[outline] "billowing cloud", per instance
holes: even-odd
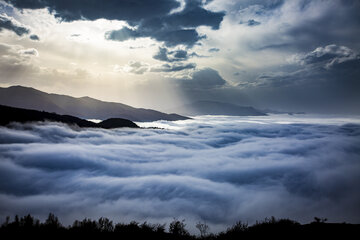
[[[328,45],[324,47],[319,47],[309,53],[301,54],[294,55],[290,60],[292,62],[298,63],[302,65],[306,65],[310,64],[314,65],[319,63],[326,68],[331,68],[332,66],[351,61],[356,62],[360,65],[360,55],[351,49],[345,46],[339,46],[332,44],[333,45]]]
[[[152,57],[157,60],[170,62],[187,60],[187,52],[183,50],[180,50],[176,52],[169,52],[167,48],[162,48],[160,47],[158,52]]]
[[[196,68],[196,64],[192,63],[186,63],[188,64],[180,63],[173,63],[171,64],[164,64],[160,66],[155,66],[151,68],[151,71],[154,72],[176,72],[185,70],[189,69],[193,69]]]
[[[359,222],[358,208],[360,201],[359,185],[360,181],[360,165],[358,160],[360,155],[360,123],[358,119],[340,119],[288,116],[260,117],[197,117],[192,120],[173,122],[161,121],[142,125],[159,127],[165,129],[119,129],[111,130],[70,128],[64,125],[55,123],[15,125],[11,128],[0,128],[0,216],[30,213],[42,218],[53,211],[65,223],[84,217],[96,218],[106,216],[118,221],[137,221],[168,222],[174,217],[186,218],[190,226],[200,220],[206,221],[215,232],[238,220],[253,222],[268,216],[286,217],[301,221],[310,221],[314,216],[325,217],[332,221]]]
[[[220,75],[217,71],[211,68],[206,68],[193,72],[191,78],[189,79],[183,79],[178,83],[180,84],[182,88],[187,89],[204,91],[202,90],[210,89],[219,88],[223,86],[227,83]]]
[[[130,62],[126,65],[122,67],[121,67],[117,65],[114,66],[114,71],[117,72],[121,71],[125,72],[129,72],[135,74],[142,74],[148,71],[149,69],[149,64],[137,61],[128,61]]]
[[[287,71],[267,73],[259,75],[257,81],[251,84],[267,86],[271,85],[279,87],[285,87],[291,85],[312,85],[316,81],[320,82],[323,81],[331,82],[335,84],[346,86],[348,83],[350,85],[360,77],[360,73],[358,69],[360,68],[360,55],[351,49],[345,46],[338,46],[333,44],[322,47],[318,47],[313,51],[306,53],[295,54],[288,59],[290,65],[293,64],[298,65],[295,69],[289,67],[292,71]],[[352,85],[352,87],[356,87],[356,85]]]
[[[199,55],[194,52],[190,53],[187,51],[182,49],[170,50],[164,47],[159,47],[159,49],[157,53],[152,57],[155,59],[161,61],[171,62],[184,61],[188,60],[191,57],[200,57]]]
[[[123,66],[116,65],[115,64],[113,69],[115,73],[116,72],[123,72],[137,74],[143,74],[147,72],[177,72],[185,70],[188,70],[196,68],[196,64],[192,63],[183,63],[179,62],[173,63],[168,63],[160,65],[150,65],[146,63],[137,61],[129,61],[129,63]]]
[[[332,44],[318,47],[308,52],[297,53],[287,59],[287,63],[276,69],[261,72],[256,74],[256,79],[241,82],[238,86],[239,89],[238,94],[247,95],[264,106],[268,101],[268,107],[272,108],[281,107],[287,109],[297,109],[297,111],[318,112],[332,112],[341,113],[358,112],[356,109],[360,99],[357,93],[360,89],[360,83],[358,80],[360,77],[360,61],[359,54],[348,47]],[[245,73],[239,72],[237,76],[241,76]]]
[[[29,33],[30,31],[29,29],[23,26],[22,26],[18,23],[16,23],[14,19],[4,14],[0,14],[0,31],[2,31],[4,29],[10,30],[19,36],[22,36]]]
[[[198,34],[195,28],[199,26],[208,26],[215,30],[218,29],[221,22],[225,14],[221,12],[213,12],[204,8],[202,0],[187,0],[184,8],[179,12],[177,11],[170,14],[169,13],[180,6],[179,2],[175,0],[148,1],[144,0],[128,1],[108,1],[105,3],[99,0],[84,5],[82,1],[76,1],[66,2],[59,0],[50,0],[40,1],[34,0],[28,1],[6,0],[17,8],[26,9],[32,9],[47,8],[59,18],[66,21],[84,20],[82,19],[94,20],[102,18],[110,20],[123,20],[136,27],[133,29],[126,27],[120,29],[107,32],[105,36],[107,40],[123,41],[143,37],[149,37],[159,41],[163,42],[168,46],[175,46],[181,44],[188,46],[193,46],[196,42],[205,37]]]
[[[38,51],[33,48],[26,49],[21,46],[17,45],[12,45],[0,43],[0,71],[2,75],[1,82],[11,82],[20,79],[24,76],[32,75],[34,73],[40,71],[37,67],[32,64],[31,58],[38,56]]]

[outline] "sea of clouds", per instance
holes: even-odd
[[[174,217],[185,219],[190,229],[199,221],[204,221],[211,226],[211,231],[221,230],[239,220],[251,223],[271,216],[289,218],[302,222],[311,221],[315,216],[327,218],[331,221],[360,223],[360,118],[317,117],[305,115],[273,115],[260,117],[200,116],[191,120],[171,122],[161,121],[149,123],[138,123],[144,127],[158,127],[158,129],[81,129],[57,123],[13,124],[10,128],[0,127],[0,221],[6,216],[32,214],[43,220],[50,211],[59,216],[62,223],[71,224],[74,219],[108,217],[115,221],[128,222],[132,220],[160,223],[169,223]]]

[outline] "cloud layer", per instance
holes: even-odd
[[[315,216],[326,217],[331,221],[345,221],[359,223],[360,192],[358,188],[360,181],[360,122],[355,119],[300,118],[293,116],[271,116],[267,117],[199,117],[188,121],[144,123],[144,126],[158,126],[166,129],[115,130],[77,129],[58,124],[16,125],[11,128],[0,128],[0,216],[30,213],[43,218],[51,211],[60,216],[63,222],[70,223],[76,218],[106,216],[118,221],[136,220],[140,221],[167,222],[174,217],[182,217],[188,220],[189,225],[202,219],[211,225],[214,232],[238,220],[253,222],[268,216],[287,217],[302,221],[309,221]]]

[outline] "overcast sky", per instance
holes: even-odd
[[[143,0],[123,1],[111,0],[105,1],[95,0],[87,1],[67,0],[0,0],[0,86],[21,85],[34,87],[45,91],[78,96],[89,96],[103,100],[120,102],[135,106],[164,110],[196,100],[214,100],[258,107],[295,111],[345,113],[360,113],[360,2],[356,0],[294,0],[290,1],[272,0]]]

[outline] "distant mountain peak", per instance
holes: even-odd
[[[39,90],[32,87],[30,87],[19,85],[15,85],[7,87],[7,89],[11,89],[22,90],[30,90],[34,91],[43,92]]]
[[[95,99],[88,96],[82,96],[84,97],[80,97],[80,99],[90,99],[92,100]]]
[[[176,108],[171,110],[178,112],[178,113],[192,116],[197,115],[220,115],[241,116],[262,116],[267,114],[250,106],[242,106],[230,103],[219,102],[211,100],[200,100]]]

